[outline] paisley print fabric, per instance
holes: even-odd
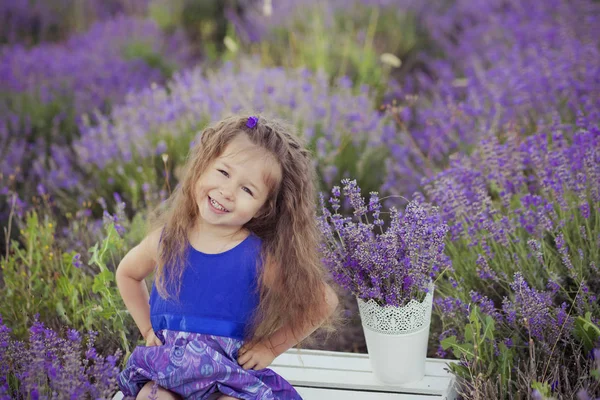
[[[287,381],[270,369],[256,370],[244,370],[237,362],[238,351],[243,344],[243,341],[231,338],[194,333],[163,330],[157,333],[157,337],[163,342],[163,346],[139,346],[134,350],[125,367],[118,377],[119,387],[125,396],[135,396],[148,381],[155,381],[162,387],[180,395],[185,399],[200,399],[205,400],[217,398],[219,393],[246,400],[269,400],[273,399],[290,400],[302,399]]]

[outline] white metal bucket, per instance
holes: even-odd
[[[413,300],[404,307],[380,306],[372,300],[366,302],[357,298],[369,356],[373,372],[376,378],[386,384],[399,385],[421,380],[425,374],[425,365],[433,299],[433,286],[422,302]]]

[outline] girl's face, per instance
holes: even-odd
[[[282,173],[280,165],[269,152],[253,144],[246,134],[239,134],[227,145],[222,154],[213,161],[199,178],[195,185],[196,202],[202,222],[221,228],[235,230],[239,229],[253,218],[261,210],[267,199],[270,191],[266,181],[270,177],[279,183]]]

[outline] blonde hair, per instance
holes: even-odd
[[[194,225],[199,215],[194,188],[196,183],[209,164],[222,153],[227,145],[239,134],[246,134],[251,142],[269,152],[281,166],[282,177],[280,182],[270,181],[270,194],[258,215],[246,224],[245,228],[262,239],[261,261],[263,266],[258,280],[260,300],[252,321],[246,332],[246,339],[255,343],[269,336],[284,325],[290,326],[293,333],[300,332],[307,326],[313,326],[325,318],[325,292],[314,288],[322,288],[327,275],[320,260],[318,250],[320,235],[315,218],[316,194],[315,173],[310,153],[289,126],[279,121],[260,117],[255,127],[249,129],[246,125],[249,116],[233,116],[205,129],[189,154],[180,183],[167,202],[166,208],[152,223],[153,229],[163,228],[162,238],[159,247],[159,263],[155,275],[155,283],[159,294],[164,298],[172,297],[167,288],[175,288],[175,297],[178,297],[188,246],[188,232]],[[165,274],[166,265],[169,269],[168,280]]]

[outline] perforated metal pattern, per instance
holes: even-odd
[[[423,302],[419,302],[413,299],[406,305],[402,307],[387,306],[383,307],[379,305],[373,300],[365,301],[361,299],[357,298],[361,319],[364,326],[376,332],[387,334],[407,334],[415,332],[429,325],[431,316],[433,297],[433,290],[430,290]]]

